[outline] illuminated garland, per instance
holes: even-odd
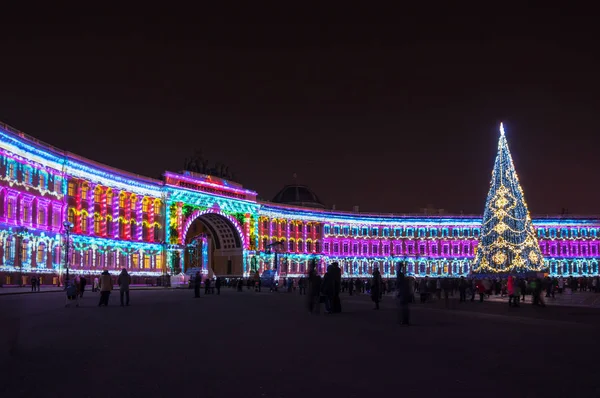
[[[489,192],[484,213],[478,247],[473,264],[473,272],[505,273],[513,271],[521,272],[532,271],[540,271],[546,268],[524,197],[514,166],[502,125],[501,123],[497,155],[492,175]]]

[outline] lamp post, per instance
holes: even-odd
[[[19,243],[17,251],[17,256],[19,268],[19,286],[23,286],[23,275],[22,271],[23,263],[23,241],[24,237],[23,235],[28,232],[28,229],[22,226],[16,228],[17,237]]]
[[[69,279],[69,260],[70,238],[70,232],[74,225],[71,222],[67,221],[63,222],[63,223],[65,238],[65,266],[66,272],[65,287],[68,283]]]

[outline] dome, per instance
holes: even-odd
[[[272,202],[276,203],[300,206],[318,208],[325,208],[324,204],[319,199],[315,193],[306,186],[300,185],[286,185],[283,189],[276,194],[272,201]]]

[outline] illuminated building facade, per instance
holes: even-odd
[[[126,267],[136,280],[200,267],[205,274],[245,276],[277,267],[281,276],[299,276],[306,273],[311,260],[316,260],[322,273],[329,262],[338,261],[346,277],[368,277],[377,266],[385,277],[393,276],[400,264],[406,262],[409,275],[460,276],[469,274],[481,232],[481,217],[436,215],[383,215],[327,210],[307,187],[291,186],[275,197],[279,203],[257,201],[257,194],[233,182],[202,174],[165,172],[163,180],[151,179],[106,166],[40,142],[9,126],[0,124],[0,284],[28,283],[31,276],[41,277],[44,284],[57,284],[68,267],[70,274],[98,275],[104,268],[115,274]],[[600,220],[552,217],[533,220],[542,255],[552,275],[598,276]],[[65,253],[66,229],[70,224],[69,253]]]

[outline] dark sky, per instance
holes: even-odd
[[[532,214],[558,213],[563,207],[575,214],[597,214],[600,201],[598,152],[600,117],[600,62],[595,18],[569,16],[565,10],[522,9],[511,16],[490,12],[466,17],[461,10],[439,10],[424,17],[393,10],[359,11],[350,16],[329,10],[289,11],[285,18],[255,9],[221,17],[189,10],[187,18],[165,14],[82,17],[91,10],[39,10],[35,15],[3,17],[0,38],[0,120],[53,145],[132,172],[159,178],[164,170],[181,170],[184,159],[200,147],[211,161],[227,163],[245,185],[268,200],[297,173],[299,182],[311,186],[324,202],[345,210],[359,204],[362,211],[414,212],[430,203],[453,212],[482,213],[496,149],[499,120],[505,121],[509,143]]]

